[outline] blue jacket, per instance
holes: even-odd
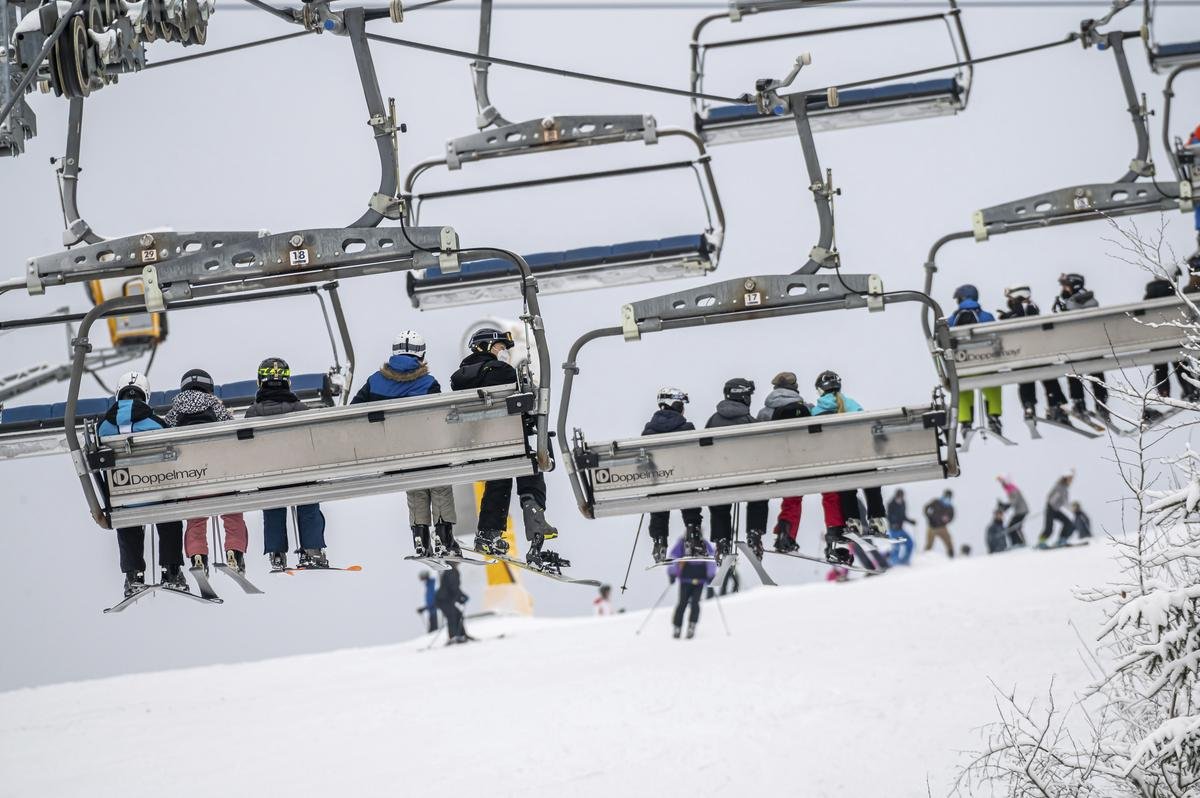
[[[98,433],[101,437],[162,429],[167,426],[164,420],[158,417],[147,404],[139,400],[123,399],[110,406],[98,428]]]
[[[392,356],[380,370],[372,374],[353,399],[351,404],[423,395],[442,392],[438,381],[430,375],[426,364],[411,355],[398,354]]]
[[[837,398],[840,395],[844,406],[844,412],[859,412],[863,410],[862,406],[853,399],[843,394],[825,394],[821,396],[813,407],[811,412],[814,416],[823,414],[839,412]]]
[[[952,327],[959,325],[960,314],[965,310],[969,311],[973,311],[979,323],[995,321],[995,317],[990,312],[983,310],[977,301],[973,300],[965,300],[960,303],[958,308],[947,320],[948,325]],[[970,324],[975,322],[973,322],[963,320],[963,324]]]
[[[425,580],[425,602],[424,606],[427,608],[433,608],[436,603],[436,594],[437,590],[436,579],[430,578]]]

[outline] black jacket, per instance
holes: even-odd
[[[717,412],[712,415],[706,423],[705,428],[710,428],[730,426],[753,423],[755,419],[751,413],[749,407],[741,402],[726,399],[719,402],[717,406]]]
[[[1018,304],[1015,308],[1011,304],[1004,310],[999,310],[997,313],[998,318],[1002,320],[1006,319],[1040,315],[1040,308],[1032,301]]]
[[[473,352],[461,362],[459,369],[452,374],[450,381],[452,390],[474,389],[491,386],[509,385],[517,382],[517,373],[514,367],[500,360],[488,352]]]
[[[812,415],[810,407],[802,400],[795,402],[780,406],[774,409],[770,420],[779,420],[809,417]]]
[[[280,388],[263,388],[257,392],[254,404],[249,407],[245,414],[245,418],[249,418],[287,414],[294,412],[304,411],[308,409],[291,391]]]
[[[915,520],[907,518],[907,509],[905,500],[894,496],[888,503],[886,509],[886,514],[890,529],[902,530],[904,523],[915,523]]]
[[[680,431],[691,431],[695,429],[694,425],[681,414],[671,409],[659,409],[646,424],[641,435],[661,434]]]
[[[460,574],[456,568],[450,568],[440,574],[439,582],[435,597],[435,603],[465,603],[469,598],[462,592]]]

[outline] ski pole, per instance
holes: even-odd
[[[668,583],[648,613],[642,624],[635,633],[635,636],[639,636],[646,626],[655,611],[672,585],[669,581]]]
[[[720,617],[727,636],[731,636],[731,632],[726,620],[720,600],[719,595],[714,595],[714,600],[716,604],[718,611]]]
[[[440,626],[433,634],[429,643],[424,650],[428,650],[432,648],[441,635],[442,627]]]
[[[637,546],[639,541],[642,528],[645,517],[644,512],[640,517],[628,564],[623,584],[620,586],[622,595],[627,589],[627,584]]]

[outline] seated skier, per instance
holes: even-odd
[[[1184,401],[1195,402],[1200,401],[1200,379],[1190,370],[1186,359],[1172,364],[1162,363],[1154,365],[1155,388],[1161,397],[1170,397],[1170,374],[1173,368]],[[1146,284],[1144,300],[1171,297],[1176,296],[1176,281],[1180,275],[1179,270],[1175,269],[1172,280],[1161,276]],[[1147,426],[1153,425],[1163,418],[1163,412],[1148,406],[1143,409],[1142,423]],[[1193,275],[1184,289],[1184,293],[1195,293],[1200,290],[1200,281]]]
[[[1052,308],[1054,312],[1064,312],[1099,307],[1092,291],[1086,288],[1085,277],[1077,273],[1064,273],[1059,276],[1060,292]],[[1069,394],[1072,401],[1072,413],[1084,421],[1091,422],[1085,399],[1084,381],[1079,377],[1067,376]],[[1096,417],[1107,423],[1111,415],[1105,406],[1109,393],[1104,383],[1104,374],[1101,372],[1089,375],[1099,381],[1091,384]]]
[[[953,298],[958,304],[957,309],[948,317],[947,322],[950,327],[964,326],[995,321],[995,317],[980,307],[978,290],[974,285],[964,284],[955,291]],[[997,436],[1002,434],[1001,414],[1003,402],[999,385],[982,389],[985,400],[988,426]],[[958,418],[960,425],[964,431],[970,430],[974,422],[975,393],[973,389],[960,391],[959,398]]]
[[[261,362],[257,371],[258,390],[253,404],[247,410],[245,418],[267,417],[305,411],[309,409],[291,391],[291,370],[287,362],[279,357],[268,357]],[[329,563],[325,551],[325,519],[318,503],[297,506],[296,513],[300,546],[299,567],[304,568],[329,568]],[[272,571],[287,569],[287,508],[274,508],[263,511],[264,529],[264,553],[268,555]]]
[[[167,428],[167,422],[155,414],[149,405],[150,387],[147,378],[139,372],[129,372],[118,378],[114,404],[107,411],[97,430],[99,437],[123,435]],[[156,524],[159,543],[159,560],[162,586],[169,589],[190,591],[183,573],[183,524],[179,520]],[[116,532],[120,555],[120,567],[125,576],[124,595],[129,597],[145,587],[144,526],[118,528]]]
[[[705,428],[717,428],[754,423],[756,419],[750,412],[750,406],[755,387],[752,381],[742,378],[732,378],[723,385],[724,399],[718,403],[716,411],[705,424]],[[731,503],[709,506],[711,538],[719,557],[731,553],[733,533]],[[769,506],[767,501],[747,501],[747,542],[755,552],[762,552],[762,538],[765,531]]]
[[[1004,291],[1007,309],[998,311],[998,317],[1002,320],[1040,315],[1040,308],[1032,299],[1031,287],[1022,284],[1007,287]],[[1062,424],[1069,424],[1069,418],[1065,408],[1067,401],[1057,378],[1042,380],[1047,402],[1046,420]],[[1019,395],[1026,420],[1036,419],[1036,406],[1037,402],[1035,383],[1027,382],[1018,385]]]
[[[173,400],[171,409],[163,417],[169,427],[178,427],[232,420],[233,416],[214,392],[214,382],[210,374],[202,369],[193,369],[186,372],[181,379],[180,390]],[[243,513],[236,512],[220,515],[225,532],[225,559],[229,567],[240,573],[245,573],[245,555],[248,545],[248,533]],[[207,536],[207,518],[192,518],[187,521],[184,542],[185,555],[191,562],[193,568],[201,568],[206,575],[209,571],[209,552]]]
[[[687,394],[679,388],[663,387],[657,393],[658,409],[644,427],[642,435],[650,435],[695,430],[694,425],[683,416],[685,406],[689,400]],[[649,533],[653,543],[652,554],[656,562],[663,562],[667,556],[670,515],[668,511],[650,512]],[[700,508],[685,508],[680,511],[685,525],[685,538],[688,542],[689,553],[700,556],[706,547],[702,535],[702,516]]]
[[[773,390],[768,394],[757,417],[759,421],[792,419],[811,416],[811,410],[798,391],[798,380],[793,372],[781,372],[772,379]],[[776,525],[773,530],[775,537],[773,547],[776,552],[787,553],[797,551],[799,546],[796,540],[802,513],[802,496],[783,497]],[[754,553],[761,558],[761,545]]]
[[[372,374],[352,399],[353,404],[441,393],[440,383],[430,374],[425,360],[426,342],[419,332],[406,330],[399,333],[393,341],[391,358],[379,370]],[[453,527],[457,519],[452,485],[446,485],[407,491],[407,501],[416,557],[440,557],[461,555],[461,550],[453,535]],[[432,526],[436,535],[431,538],[430,532]]]
[[[484,327],[473,334],[468,343],[469,353],[451,377],[452,391],[513,384],[518,382],[517,370],[508,362],[508,351],[515,345],[511,333]],[[545,519],[546,485],[544,474],[538,473],[515,478],[529,548],[526,557],[528,564],[540,569],[556,569],[570,565],[554,551],[543,549],[544,541],[557,538],[558,530]],[[473,549],[485,554],[505,555],[509,547],[502,534],[506,527],[514,479],[505,478],[486,482],[479,510],[478,528]]]

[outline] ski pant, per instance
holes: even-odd
[[[1067,540],[1074,530],[1074,524],[1071,518],[1058,509],[1047,505],[1045,509],[1043,529],[1039,538],[1039,543],[1046,543],[1053,534],[1055,521],[1061,524],[1059,535],[1059,543]]]
[[[975,389],[961,390],[959,397],[958,418],[961,423],[972,423],[974,418]],[[1001,387],[997,386],[981,389],[985,400],[987,416],[1001,416],[1002,406]]]
[[[1026,543],[1023,533],[1023,525],[1028,513],[1016,513],[1011,517],[1008,527],[1009,546],[1024,546]]]
[[[407,500],[411,526],[431,526],[436,523],[456,523],[456,512],[452,485],[407,491]]]
[[[120,557],[120,568],[123,573],[144,572],[147,566],[144,556],[144,544],[145,530],[144,526],[120,528],[116,530]],[[165,568],[183,565],[183,522],[173,521],[157,524],[159,566]]]
[[[427,616],[428,632],[433,633],[437,631],[439,627],[438,620],[438,609],[436,605],[430,605],[423,609]]]
[[[479,531],[501,531],[506,530],[513,484],[512,478],[486,481],[479,511],[478,526]],[[540,508],[545,509],[546,499],[546,486],[544,475],[540,473],[522,476],[515,479],[518,496],[522,498],[529,496]],[[530,531],[526,529],[526,538],[530,540]]]
[[[839,528],[844,527],[846,519],[842,509],[841,493],[822,493],[822,505],[826,528]]]
[[[300,549],[325,549],[325,519],[318,504],[296,506]],[[264,527],[264,554],[288,552],[287,522],[288,508],[275,508],[263,511]]]
[[[1172,364],[1163,363],[1154,365],[1154,374],[1157,391],[1160,396],[1170,397],[1170,374],[1172,366],[1183,397],[1196,393],[1198,389],[1189,379],[1197,379],[1196,375],[1192,374],[1186,363],[1180,361]]]
[[[883,500],[881,487],[862,488],[866,504],[868,519],[881,518],[886,518],[886,510]],[[857,491],[842,491],[838,493],[843,519],[859,519],[859,508]]]
[[[731,540],[733,535],[732,518],[732,505],[728,504],[709,506],[710,522],[710,536],[712,541],[725,540]],[[769,511],[768,501],[753,501],[746,504],[746,530],[765,532]]]
[[[225,534],[224,544],[226,549],[246,553],[248,546],[248,531],[242,513],[231,513],[220,516]],[[209,554],[207,530],[208,518],[194,518],[187,521],[184,539],[184,550],[189,559],[197,554]],[[224,552],[218,552],[219,557]]]
[[[785,497],[782,503],[774,532],[778,534],[785,530],[782,526],[786,524],[786,533],[794,542],[797,538],[798,530],[801,519],[803,496]]]
[[[914,547],[913,537],[903,529],[890,529],[888,535],[894,542],[889,556],[889,560],[892,565],[909,565]]]
[[[1094,395],[1094,402],[1097,408],[1107,403],[1108,393],[1107,387],[1103,382],[1105,373],[1101,372],[1089,376],[1102,381],[1098,383],[1089,383],[1088,388]],[[1069,397],[1075,402],[1083,402],[1085,397],[1085,389],[1084,380],[1078,377],[1067,376]]]
[[[925,542],[924,551],[930,551],[933,547],[935,540],[940,540],[946,548],[948,557],[953,558],[955,554],[951,537],[947,526],[944,525],[940,526],[928,526]]]
[[[463,613],[456,603],[448,598],[437,600],[436,605],[445,618],[449,637],[452,639],[465,636],[465,630],[463,622]]]
[[[669,538],[670,513],[666,511],[650,512],[649,533],[652,538]],[[685,526],[702,526],[702,514],[700,508],[685,508],[680,510]]]
[[[1041,382],[1046,395],[1047,403],[1050,407],[1065,405],[1067,400],[1057,379],[1049,379]],[[1018,389],[1020,400],[1023,406],[1036,406],[1037,402],[1036,391],[1036,383],[1029,382],[1019,384]]]
[[[697,580],[680,580],[679,599],[674,611],[673,624],[677,629],[682,626],[685,609],[689,609],[688,618],[689,624],[697,624],[700,614],[700,603],[704,590],[704,584]]]

